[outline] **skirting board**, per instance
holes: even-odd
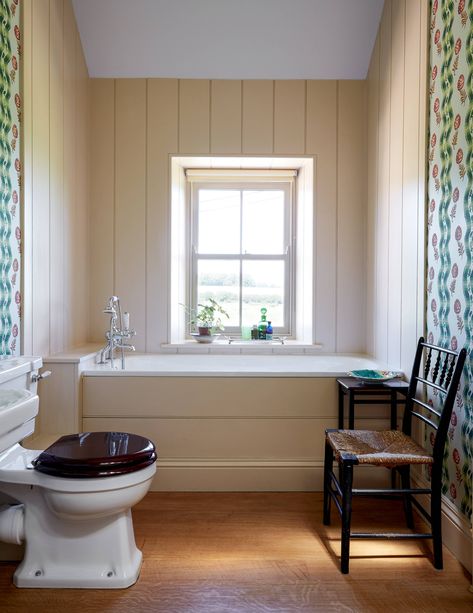
[[[472,574],[473,562],[473,543],[472,528],[466,518],[460,514],[454,505],[447,499],[443,497],[442,504],[442,535],[443,543],[468,571]],[[413,482],[416,487],[429,487],[428,482],[418,475],[413,475]],[[430,496],[419,496],[418,500],[427,511],[430,506]]]
[[[261,460],[188,460],[174,459],[172,460],[158,460],[157,472],[151,487],[151,491],[215,491],[323,491],[323,462],[315,461],[285,460],[281,461]],[[357,486],[386,486],[389,480],[389,474],[387,470],[374,467],[360,467],[355,477]]]

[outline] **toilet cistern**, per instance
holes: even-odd
[[[109,359],[111,368],[114,369],[114,350],[119,349],[121,353],[121,368],[125,370],[125,351],[135,351],[135,346],[124,342],[136,335],[136,332],[129,327],[130,320],[130,316],[128,312],[122,313],[119,296],[111,296],[108,300],[107,305],[103,311],[104,314],[110,315],[110,321],[109,330],[106,331],[105,335],[107,343],[104,347],[98,354],[98,364],[105,364]]]

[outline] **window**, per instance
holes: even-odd
[[[295,344],[312,345],[315,341],[315,320],[321,311],[316,303],[315,280],[315,240],[314,227],[315,161],[314,157],[191,156],[170,157],[170,175],[169,300],[166,318],[168,329],[168,345],[185,345],[180,351],[186,351],[189,335],[188,317],[182,305],[193,306],[211,296],[220,302],[232,317],[225,324],[225,331],[232,335],[240,335],[242,326],[252,326],[260,321],[260,308],[266,307],[276,335],[284,335]],[[218,342],[207,349],[212,353]]]
[[[188,170],[186,174],[190,183],[189,258],[189,303],[194,306],[205,302],[211,297],[218,301],[229,314],[229,319],[225,321],[225,330],[230,333],[240,333],[241,326],[251,326],[260,322],[260,308],[267,307],[267,319],[272,322],[275,333],[291,335],[293,329],[294,307],[294,281],[293,208],[295,171],[239,171],[230,176],[223,171],[206,171],[204,175],[197,170]]]

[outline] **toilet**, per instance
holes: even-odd
[[[119,432],[95,432],[74,434],[61,437],[44,451],[23,448],[19,442],[33,433],[40,400],[36,392],[38,370],[42,365],[41,359],[22,357],[0,361],[0,497],[8,503],[0,505],[0,541],[18,544],[25,543],[25,554],[14,575],[13,582],[18,587],[43,588],[125,588],[136,582],[141,568],[142,554],[135,544],[131,508],[147,494],[156,470],[156,451],[153,443],[142,436]]]

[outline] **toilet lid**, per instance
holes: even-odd
[[[70,478],[93,478],[110,476],[128,473],[142,469],[156,461],[156,451],[154,443],[146,438],[138,435],[119,432],[87,432],[63,436],[45,450],[33,461],[33,465],[36,470],[52,475]]]

